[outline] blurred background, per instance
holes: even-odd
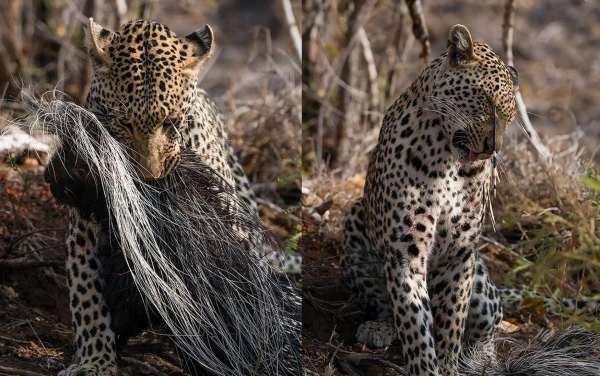
[[[83,43],[83,27],[90,17],[107,28],[115,30],[128,21],[142,18],[161,22],[182,37],[209,24],[214,28],[216,43],[215,53],[202,67],[198,83],[215,101],[223,114],[231,141],[258,197],[261,215],[284,250],[294,250],[301,230],[299,221],[301,125],[301,63],[290,33],[290,24],[300,23],[301,1],[253,0],[0,0],[0,165],[0,375],[52,375],[69,363],[72,354],[71,333],[64,265],[65,212],[53,199],[41,175],[52,145],[46,137],[31,136],[16,125],[14,120],[28,117],[20,96],[21,87],[29,88],[36,96],[55,89],[65,93],[72,101],[83,104],[89,89],[91,69]],[[120,365],[121,371],[134,375],[180,375],[178,359],[167,341],[149,332],[133,340]]]
[[[309,0],[304,3],[304,77],[304,155],[310,166],[323,164],[334,168],[354,162],[353,155],[340,155],[340,144],[372,143],[373,139],[363,140],[372,128],[377,132],[383,112],[416,77],[425,65],[422,58],[420,41],[413,36],[410,12],[403,1],[379,1]],[[517,0],[514,24],[514,64],[519,71],[521,90],[535,127],[546,137],[582,129],[586,133],[590,153],[594,153],[600,132],[600,61],[597,57],[600,47],[600,8],[597,1]],[[461,23],[468,27],[474,39],[484,41],[506,59],[502,46],[502,29],[505,0],[470,0],[452,1],[422,1],[431,48],[431,58],[437,57],[445,48],[450,25]],[[365,32],[356,33],[361,27]]]
[[[354,331],[365,319],[362,312],[349,299],[349,293],[341,280],[339,265],[343,219],[352,202],[362,195],[370,151],[375,147],[384,111],[416,78],[427,63],[426,50],[430,61],[445,52],[448,29],[456,23],[467,25],[474,39],[486,42],[506,61],[503,30],[507,0],[304,0],[303,5],[303,151],[303,206],[304,232],[301,247],[304,257],[304,328],[305,364],[310,375],[364,374],[369,375],[393,374],[393,369],[381,365],[395,356],[393,350],[385,354],[354,346]],[[598,179],[600,126],[600,8],[595,0],[514,0],[513,43],[514,65],[519,72],[521,93],[532,125],[539,135],[539,145],[536,149],[516,121],[509,130],[499,160],[497,191],[492,207],[496,225],[492,227],[490,214],[479,249],[498,285],[535,290],[552,297],[600,298],[600,233],[598,225],[600,218],[600,183]],[[557,328],[575,323],[600,332],[598,314],[575,314],[567,312],[546,312],[539,299],[528,299],[519,311],[506,313],[502,334],[525,339],[543,328]],[[540,156],[539,147],[549,151],[552,160]]]

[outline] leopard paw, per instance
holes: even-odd
[[[118,373],[116,364],[105,364],[101,365],[96,363],[81,363],[79,364],[73,364],[64,370],[59,372],[57,376],[116,376]]]
[[[390,346],[396,338],[396,333],[393,321],[391,320],[379,320],[375,321],[366,321],[357,328],[356,337],[357,342],[365,345],[370,348],[384,348]]]

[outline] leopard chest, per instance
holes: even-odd
[[[420,218],[435,224],[435,229],[432,235],[435,239],[435,250],[440,253],[459,242],[473,240],[477,237],[483,216],[484,193],[489,182],[489,162],[485,161],[468,164],[460,163],[452,153],[438,118],[423,118],[404,124],[400,115],[395,123],[384,125],[378,144],[371,158],[365,189],[364,203],[367,217],[367,232],[370,238],[380,249],[385,248],[385,240],[407,230],[403,219],[407,214],[412,218]]]
[[[484,213],[487,203],[491,169],[488,161],[484,161],[472,166],[457,164],[448,170],[445,178],[440,180],[431,197],[436,214],[436,229],[434,237],[433,256],[446,254],[464,246],[472,246],[477,240],[484,218]]]

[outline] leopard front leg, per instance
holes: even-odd
[[[426,215],[424,208],[419,208],[414,212],[393,212],[392,217],[402,219],[402,224],[391,221],[393,227],[384,235],[383,246],[385,257],[385,264],[384,268],[388,293],[392,302],[394,321],[397,335],[401,342],[402,351],[409,376],[441,376],[436,355],[433,327],[433,319],[426,281],[428,259],[430,254],[435,224],[435,219],[430,215]]]
[[[117,375],[115,334],[111,328],[111,319],[109,310],[102,295],[103,283],[99,274],[101,266],[96,254],[100,225],[94,221],[82,219],[75,209],[69,209],[69,223],[67,241],[67,258],[66,265],[73,330],[75,335],[75,344],[76,350],[72,365],[60,372],[59,376],[91,375],[106,376]]]
[[[428,287],[430,296],[434,320],[434,334],[437,356],[442,375],[456,375],[459,357],[461,353],[473,281],[475,254],[471,247],[463,246],[451,248],[441,255],[437,255],[435,262],[430,264]]]

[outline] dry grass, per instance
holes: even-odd
[[[576,133],[550,139],[549,144],[555,156],[552,164],[547,165],[538,158],[525,141],[515,142],[508,146],[503,155],[504,164],[501,169],[501,180],[494,206],[495,215],[498,220],[498,232],[486,234],[505,246],[507,251],[515,256],[511,265],[511,271],[504,278],[504,283],[536,290],[557,298],[566,297],[578,298],[582,296],[597,297],[600,290],[600,231],[597,226],[600,217],[598,181],[594,165],[585,162],[579,144],[581,133]],[[600,331],[600,321],[598,317],[564,312],[562,316],[566,324],[577,323]]]
[[[256,38],[254,50],[267,51],[251,58],[248,64],[253,66],[254,71],[247,69],[246,74],[242,74],[243,80],[233,86],[224,97],[222,106],[226,111],[227,115],[226,122],[235,148],[240,151],[238,156],[247,174],[255,184],[256,190],[279,205],[285,207],[299,204],[300,177],[301,101],[301,88],[299,84],[300,69],[289,55],[281,51],[274,51],[270,49],[271,42],[268,33],[264,39]]]

